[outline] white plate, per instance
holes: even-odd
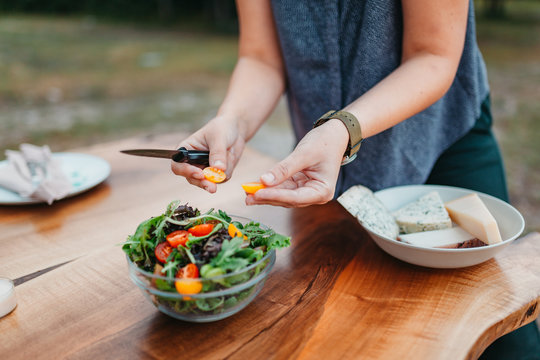
[[[72,153],[67,152],[63,153],[54,153],[53,157],[61,162],[62,169],[69,179],[72,185],[72,189],[66,197],[70,197],[79,194],[92,188],[104,181],[109,176],[111,168],[109,164],[104,159],[91,155],[79,153]],[[45,202],[42,200],[22,197],[16,193],[0,187],[0,205],[19,205]],[[0,168],[7,166],[7,160],[0,161]]]
[[[387,253],[399,259],[412,264],[434,268],[460,268],[475,265],[489,260],[519,236],[523,232],[525,224],[523,217],[516,209],[507,203],[492,196],[463,188],[433,185],[410,185],[384,189],[374,194],[392,212],[432,191],[437,191],[444,202],[476,192],[497,221],[503,242],[497,244],[473,248],[453,249],[428,248],[420,247],[405,243],[376,234],[366,229],[378,246]]]

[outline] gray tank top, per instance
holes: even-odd
[[[312,127],[313,122],[330,109],[339,110],[352,102],[388,75],[400,64],[402,31],[401,0],[272,0],[272,6],[287,73],[287,94],[291,118],[297,139],[302,138]],[[464,49],[455,80],[445,96],[422,112],[383,132],[364,141],[355,161],[341,168],[336,191],[336,197],[354,184],[361,184],[375,190],[399,185],[424,183],[440,154],[470,130],[479,116],[481,104],[488,94],[489,90],[484,62],[476,42],[473,1],[469,5],[468,22]]]

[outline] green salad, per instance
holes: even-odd
[[[142,222],[137,228],[134,234],[129,236],[122,248],[134,265],[142,271],[138,275],[143,281],[145,289],[152,289],[152,299],[156,305],[162,305],[177,313],[218,313],[235,305],[254,291],[254,286],[248,287],[239,292],[219,290],[233,289],[238,285],[247,282],[259,274],[269,263],[269,253],[275,249],[290,246],[290,237],[282,235],[254,221],[242,222],[233,220],[225,211],[211,209],[203,213],[193,207],[174,201],[168,205],[165,213]],[[213,292],[225,294],[208,297],[199,295]]]

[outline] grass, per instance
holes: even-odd
[[[189,131],[214,114],[225,91],[228,77],[236,62],[236,37],[148,29],[97,23],[87,18],[71,19],[43,17],[9,16],[0,19],[0,68],[0,150],[16,147],[19,142],[50,143],[54,151],[147,131],[164,131],[171,128]]]
[[[235,36],[219,35],[201,32],[192,33],[182,30],[149,28],[142,26],[101,23],[91,18],[60,18],[10,15],[0,18],[0,150],[0,158],[6,148],[16,148],[20,142],[48,144],[56,151],[133,135],[183,130],[192,131],[214,115],[226,90],[228,78],[236,59],[237,41]],[[540,231],[540,147],[540,118],[540,2],[523,0],[508,2],[506,19],[490,20],[481,16],[482,2],[478,8],[478,41],[488,67],[496,135],[500,143],[506,165],[511,201],[526,217],[527,229]],[[278,128],[273,134],[281,134],[288,129],[285,107],[282,103],[272,121]],[[271,131],[257,137],[257,142],[264,144]],[[291,144],[278,147],[286,151]]]
[[[182,87],[182,82],[188,80],[187,87],[202,74],[210,76],[225,76],[232,70],[236,57],[236,39],[232,37],[145,30],[134,28],[101,24],[84,19],[5,17],[0,20],[0,51],[3,63],[8,64],[0,75],[0,99],[5,103],[21,101],[42,105],[50,96],[51,88],[61,88],[64,101],[137,96]]]
[[[486,62],[490,81],[495,132],[500,143],[505,163],[511,201],[524,215],[526,219],[527,231],[535,230],[540,231],[540,159],[540,103],[539,99],[540,91],[540,2],[536,1],[508,2],[506,18],[493,20],[479,16],[477,27],[478,41]]]

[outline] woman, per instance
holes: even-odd
[[[233,73],[227,94],[215,118],[179,145],[189,148],[210,150],[210,164],[225,171],[230,178],[247,142],[272,112],[282,94],[286,91],[295,132],[299,142],[293,152],[259,179],[268,187],[246,198],[246,205],[265,204],[294,207],[325,203],[355,184],[362,184],[374,190],[402,184],[432,183],[462,186],[494,195],[507,201],[507,192],[501,158],[490,128],[489,91],[484,63],[476,43],[473,4],[467,0],[377,0],[293,1],[237,0],[240,25],[239,59]],[[215,184],[204,179],[201,169],[192,165],[172,163],[172,171],[212,193],[217,189]],[[540,349],[537,329],[533,325],[522,329],[532,341],[530,351]],[[341,166],[343,159],[351,157],[356,152],[357,158],[347,165]],[[313,128],[313,123],[330,110],[342,110],[322,118]]]

